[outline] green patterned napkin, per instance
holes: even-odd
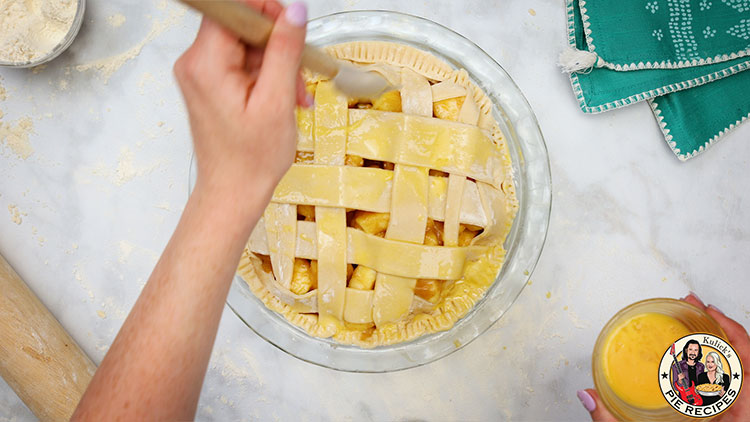
[[[681,91],[649,100],[667,142],[680,160],[685,161],[703,152],[715,142],[750,117],[750,72],[743,72],[737,75],[691,89]],[[724,128],[717,132],[715,128]]]
[[[582,110],[587,113],[597,113],[658,97],[651,105],[671,148],[680,159],[686,160],[701,152],[750,115],[750,76],[739,74],[750,67],[750,0],[568,0],[567,6],[570,49],[561,55],[561,66],[571,72],[571,82]]]

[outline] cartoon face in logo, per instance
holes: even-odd
[[[697,341],[691,339],[686,345],[684,350],[684,354],[687,358],[688,361],[693,361],[700,360],[702,356],[702,353],[700,345]]]
[[[717,367],[720,373],[723,373],[721,366],[720,360],[716,359],[719,358],[715,352],[711,352],[706,356],[705,365],[707,371],[717,371]],[[717,366],[717,362],[718,360],[719,364]]]

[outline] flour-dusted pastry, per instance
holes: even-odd
[[[501,132],[491,113],[492,103],[463,70],[456,70],[429,54],[402,44],[379,42],[353,42],[327,48],[332,55],[380,73],[401,89],[371,102],[347,98],[334,89],[333,84],[314,75],[306,75],[309,91],[315,95],[315,108],[298,111],[299,134],[297,160],[276,189],[271,202],[249,240],[239,268],[239,273],[265,305],[314,336],[331,337],[342,343],[370,347],[408,341],[425,334],[449,329],[477,303],[494,281],[506,257],[503,245],[519,206],[514,191],[510,157]]]

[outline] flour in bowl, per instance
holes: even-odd
[[[16,63],[21,63],[39,59],[50,53],[66,36],[73,24],[78,6],[79,0],[3,0],[0,4],[0,61]]]

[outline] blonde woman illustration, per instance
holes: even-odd
[[[703,405],[709,405],[714,403],[721,398],[729,387],[730,379],[729,375],[724,372],[724,370],[721,359],[718,353],[713,351],[708,353],[705,358],[705,372],[698,375],[698,380],[697,385],[704,384],[717,384],[722,386],[722,389],[718,396],[703,396]]]

